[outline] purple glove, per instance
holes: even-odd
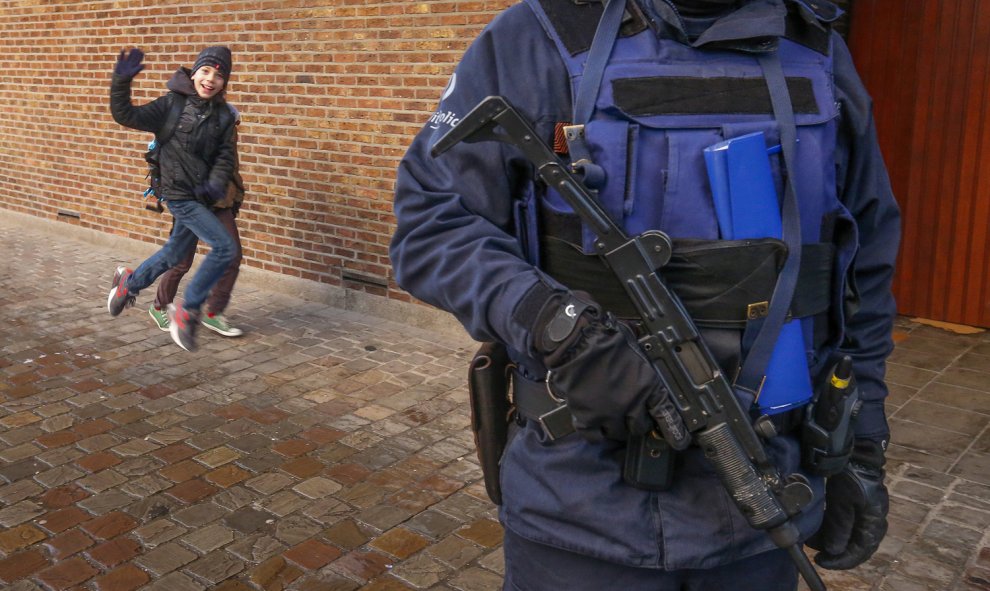
[[[225,192],[222,188],[208,182],[198,185],[194,190],[194,193],[196,200],[205,205],[211,207],[225,196]]]
[[[121,51],[114,69],[115,74],[128,81],[132,79],[146,67],[141,63],[145,54],[138,48],[132,48],[129,52]]]

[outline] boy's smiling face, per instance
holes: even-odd
[[[196,70],[193,74],[191,78],[198,96],[204,99],[209,99],[215,96],[222,91],[225,85],[225,80],[218,69],[208,65],[204,65]]]

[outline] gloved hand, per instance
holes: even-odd
[[[605,438],[624,441],[631,435],[644,435],[656,428],[672,448],[679,450],[685,449],[690,441],[690,435],[657,371],[649,361],[629,328],[601,310],[585,293],[577,292],[573,294],[556,293],[543,305],[533,329],[534,348],[541,355],[548,372],[548,385],[554,394],[567,400],[569,410],[574,418],[574,427],[587,439],[595,441]]]
[[[826,480],[826,505],[823,525],[806,543],[810,547],[820,551],[815,557],[815,562],[823,568],[831,570],[844,570],[853,568],[869,559],[877,549],[887,531],[888,524],[886,518],[889,507],[888,493],[883,483],[884,446],[881,442],[869,440],[857,440],[850,461],[844,470]]]
[[[223,188],[208,182],[195,186],[194,191],[194,195],[197,201],[209,207],[210,207],[225,196],[225,192]]]
[[[121,51],[114,69],[114,73],[126,80],[131,80],[146,67],[142,63],[144,55],[142,50],[138,48],[133,48],[125,53],[125,49]]]

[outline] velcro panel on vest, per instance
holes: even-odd
[[[612,82],[616,105],[625,113],[635,116],[694,114],[773,114],[772,106],[766,81],[762,78],[716,77],[650,77],[646,78],[617,79]],[[810,78],[787,77],[787,84],[795,113],[818,114],[819,110]]]

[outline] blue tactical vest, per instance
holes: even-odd
[[[662,273],[702,329],[738,329],[737,340],[752,319],[752,293],[730,293],[758,274],[764,290],[772,288],[787,251],[779,241],[722,241],[703,155],[707,146],[754,132],[763,132],[769,146],[780,144],[780,128],[774,114],[763,69],[755,53],[725,49],[699,49],[656,35],[635,2],[629,1],[626,18],[608,59],[590,117],[583,127],[585,154],[568,154],[573,161],[587,155],[598,174],[590,181],[602,206],[630,235],[657,228],[675,238],[675,258]],[[777,50],[793,108],[797,140],[792,178],[798,198],[802,247],[802,262],[790,315],[801,320],[809,369],[814,376],[841,341],[844,309],[851,295],[846,277],[858,242],[851,215],[837,197],[834,155],[836,146],[838,111],[828,47],[809,47],[782,37]],[[593,273],[574,256],[576,246],[592,261],[594,235],[585,227],[577,235],[568,204],[550,189],[534,199],[530,209],[539,210],[539,221],[528,220],[527,244],[540,246],[530,257],[550,274],[572,289],[583,289],[605,303],[622,299],[601,284],[604,271]],[[573,97],[578,96],[588,59],[588,45],[560,25],[567,0],[526,0],[555,44],[571,78]],[[709,330],[705,337],[716,356],[732,365],[745,353],[719,343],[724,333]],[[779,154],[770,158],[778,194],[783,195],[785,166]]]
[[[735,367],[744,355],[748,304],[770,296],[783,260],[781,240],[729,241],[721,238],[704,160],[704,148],[724,140],[762,131],[769,146],[780,143],[780,133],[761,63],[754,53],[709,47],[699,50],[659,34],[641,12],[640,2],[628,1],[629,18],[623,23],[606,64],[590,116],[584,123],[584,148],[600,174],[589,175],[601,204],[629,234],[660,228],[674,238],[674,256],[659,274],[680,297],[723,369]],[[588,442],[576,435],[550,440],[529,420],[511,436],[502,459],[500,517],[505,526],[523,538],[620,564],[669,570],[714,567],[776,548],[764,533],[751,528],[724,491],[699,447],[690,447],[679,455],[671,489],[652,493],[629,486],[622,479],[623,441]],[[847,276],[857,241],[854,219],[838,200],[834,157],[839,119],[826,26],[814,44],[806,37],[774,39],[796,122],[796,163],[790,175],[796,186],[802,242],[798,285],[789,311],[802,322],[809,369],[815,375],[841,340]],[[624,317],[621,286],[608,285],[612,274],[593,255],[592,238],[560,196],[534,182],[521,207],[517,231],[532,263],[568,288],[584,290],[615,315]],[[578,95],[601,4],[556,0],[525,0],[554,44],[570,75],[572,98]],[[767,440],[767,451],[783,475],[800,471],[800,449],[794,431]],[[820,525],[824,483],[820,477],[810,477],[816,500],[794,519],[804,537]],[[779,194],[784,195],[785,167],[779,156],[772,156],[772,172]],[[564,160],[580,160],[570,146],[554,141]],[[542,375],[518,362],[524,377],[537,381]],[[800,27],[806,14],[787,21]],[[791,10],[803,10],[796,1],[786,0]],[[738,44],[752,49],[752,38]]]

